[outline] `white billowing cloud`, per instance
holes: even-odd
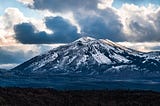
[[[32,5],[34,1],[32,0],[17,0],[17,1],[22,3],[26,5]]]
[[[97,5],[98,8],[101,9],[105,9],[107,7],[111,7],[113,2],[115,1],[113,0],[100,0],[100,1]]]
[[[20,9],[14,8],[7,8],[5,11],[4,15],[2,16],[0,16],[0,24],[1,22],[0,29],[0,33],[1,33],[0,37],[1,35],[0,40],[0,44],[7,43],[15,43],[15,40],[11,39],[14,38],[10,36],[14,35],[14,33],[13,29],[14,25],[19,23],[26,22],[25,18],[24,20],[24,15],[18,10]]]
[[[0,36],[0,46],[8,45],[12,45],[17,43],[13,36],[9,35],[5,35],[7,36]]]
[[[14,25],[19,23],[27,21],[24,19],[24,15],[18,10],[20,9],[14,8],[7,8],[5,11],[4,15],[2,16],[0,16],[0,20],[1,24],[0,28],[1,30],[5,30],[5,32],[14,33],[12,31],[8,31],[12,29]]]
[[[13,31],[15,25],[17,24],[26,23],[24,22],[31,23],[36,27],[37,31],[44,31],[48,33],[52,33],[52,31],[50,31],[50,30],[46,28],[43,18],[41,19],[37,19],[29,17],[29,18],[24,16],[24,14],[17,8],[7,8],[4,13],[4,15],[0,16],[0,24],[1,22],[0,27],[0,45],[12,44],[16,43],[16,40],[13,38],[15,33],[14,30]],[[48,16],[51,15],[51,13],[50,15],[48,11]]]
[[[38,11],[37,9],[37,11],[41,16],[45,17],[56,16],[56,14],[48,10],[42,10]]]
[[[128,41],[140,41],[138,42],[145,41],[160,41],[160,35],[159,37],[160,29],[159,31],[160,27],[160,8],[158,8],[155,6],[150,4],[148,7],[141,6],[137,6],[133,4],[125,4],[119,9],[117,9],[118,13],[118,14],[121,18],[120,19],[123,25],[123,30],[124,34],[127,38]]]
[[[132,42],[119,42],[117,43],[126,47],[130,48],[143,52],[157,51],[160,51],[160,42],[142,42],[144,43],[140,42],[138,43]]]

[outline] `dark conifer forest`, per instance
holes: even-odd
[[[0,106],[159,106],[160,104],[160,94],[159,92],[147,91],[143,91],[117,90],[98,90],[100,91],[92,90],[86,91],[80,90],[82,91],[59,91],[52,89],[42,89],[24,88],[0,88]]]

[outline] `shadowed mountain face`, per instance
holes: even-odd
[[[92,75],[116,75],[137,77],[137,75],[144,76],[151,75],[155,76],[160,75],[160,54],[159,52],[145,53],[139,52],[122,46],[112,42],[108,40],[97,40],[93,38],[87,37],[83,37],[71,43],[54,49],[44,54],[37,56],[26,62],[18,66],[13,69],[11,69],[17,73],[15,74],[49,74],[47,75],[56,74],[65,74]]]

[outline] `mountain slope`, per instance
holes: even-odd
[[[145,53],[140,52],[124,47],[113,42],[108,40],[97,40],[93,38],[87,37],[83,37],[69,44],[53,49],[50,51],[44,54],[35,57],[14,68],[13,70],[18,74],[71,74],[92,75],[112,75],[110,74],[116,75],[114,74],[123,75],[133,75],[136,73],[144,74],[148,73],[148,75],[158,75],[160,72],[160,54],[159,52]]]

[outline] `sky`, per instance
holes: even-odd
[[[37,55],[45,52],[53,48],[63,44],[69,43],[79,38],[84,36],[88,36],[93,37],[99,39],[107,39],[111,40],[120,44],[143,52],[156,51],[160,51],[160,0],[0,0],[0,68],[5,68],[9,69],[14,67]]]

